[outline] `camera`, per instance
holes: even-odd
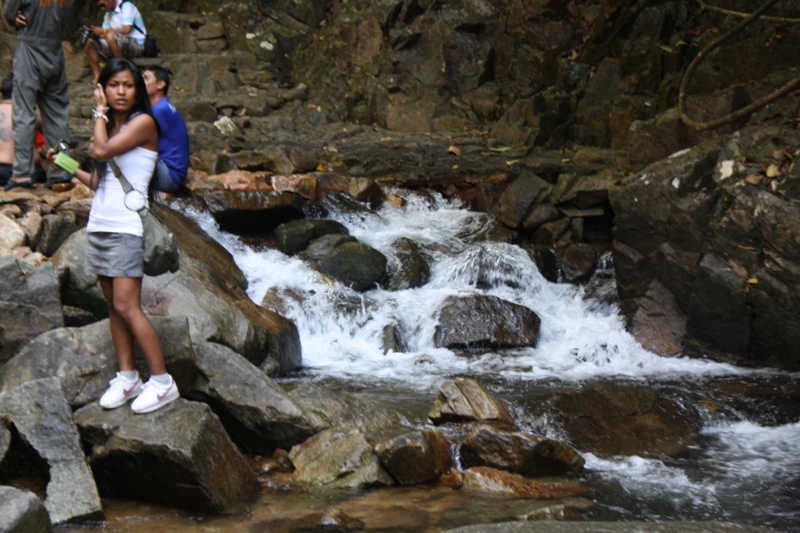
[[[68,151],[70,147],[67,142],[63,140],[59,140],[53,148],[53,153],[56,154]]]
[[[80,30],[80,39],[81,45],[85,45],[92,36],[91,27],[87,25],[83,25]]]

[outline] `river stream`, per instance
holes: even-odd
[[[302,343],[304,368],[298,374],[278,380],[288,387],[308,379],[349,390],[399,412],[410,426],[422,427],[442,381],[457,376],[471,376],[482,382],[497,396],[510,403],[520,429],[559,438],[564,436],[535,409],[537,396],[602,380],[633,385],[701,401],[710,398],[723,408],[706,416],[698,444],[677,457],[658,459],[629,456],[602,458],[579,449],[587,461],[581,478],[594,505],[580,517],[597,520],[729,520],[800,533],[800,422],[769,413],[769,406],[730,402],[730,396],[715,396],[714,391],[741,384],[766,388],[796,386],[798,375],[772,370],[752,370],[706,360],[661,356],[644,350],[627,331],[615,304],[611,259],[604,256],[594,280],[581,286],[546,281],[526,252],[514,245],[489,241],[495,221],[488,215],[468,211],[441,198],[394,191],[407,199],[404,208],[384,208],[376,213],[331,210],[329,217],[343,223],[354,237],[386,254],[391,269],[399,265],[391,244],[402,236],[417,242],[431,265],[431,280],[421,288],[392,292],[376,288],[361,294],[329,281],[298,259],[220,231],[211,217],[185,206],[179,206],[230,252],[249,280],[249,296],[259,304],[267,293],[282,306],[281,313],[296,323]],[[447,488],[430,486],[342,492],[287,490],[278,477],[267,481],[260,499],[241,515],[217,517],[106,498],[107,522],[67,527],[65,531],[300,531],[303,517],[336,509],[365,522],[366,530],[434,532],[463,525],[531,517],[539,504],[522,499],[472,496]],[[536,348],[463,356],[433,345],[433,335],[442,301],[450,295],[490,294],[533,309],[541,319],[540,339]],[[388,325],[398,330],[405,346],[402,352],[383,351],[383,333]]]

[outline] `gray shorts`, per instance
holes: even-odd
[[[143,278],[143,251],[142,238],[131,234],[102,232],[87,233],[87,244],[85,260],[85,268],[88,273],[109,277]]]
[[[114,37],[121,48],[122,52],[122,57],[129,58],[142,57],[144,50],[143,45],[138,43],[137,39],[127,34],[114,33]],[[106,60],[110,59],[112,55],[106,39],[92,39],[92,45],[95,50],[102,59]]]

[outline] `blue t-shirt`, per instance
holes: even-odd
[[[168,166],[172,179],[177,183],[183,183],[186,177],[189,164],[189,154],[190,148],[188,131],[182,118],[170,101],[165,97],[152,107],[153,114],[160,127],[160,133],[158,145],[158,156]]]

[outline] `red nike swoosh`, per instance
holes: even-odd
[[[138,379],[130,389],[127,389],[123,388],[123,392],[124,396],[126,396],[130,394],[130,392],[132,392],[138,383]]]
[[[173,381],[169,389],[162,395],[161,394],[157,394],[157,397],[158,401],[161,401],[170,391],[174,382],[175,381]]]

